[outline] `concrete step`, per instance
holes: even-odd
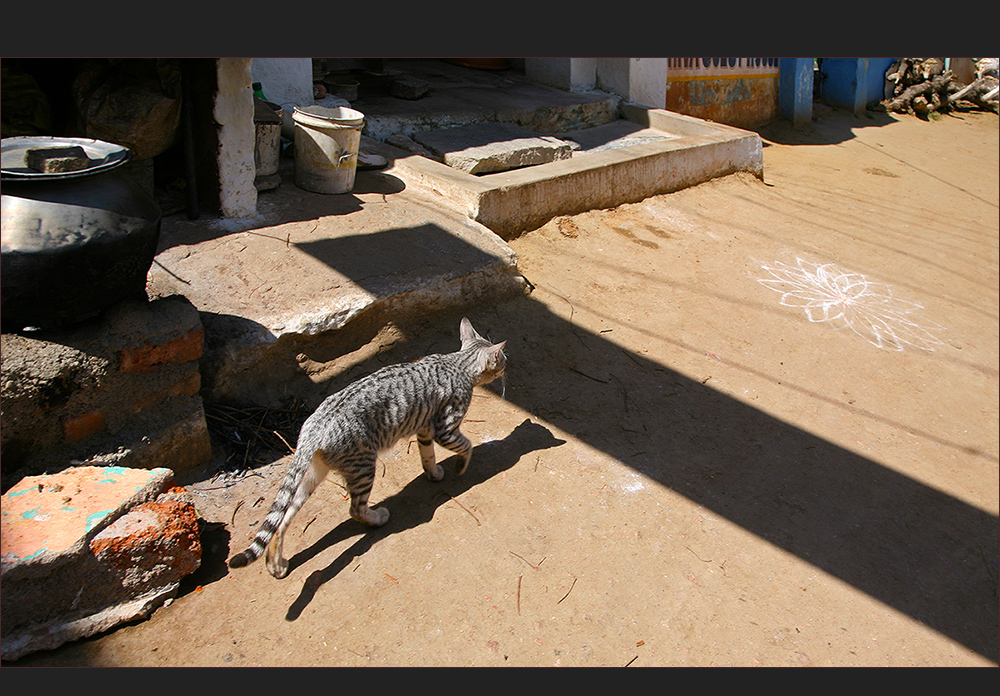
[[[201,362],[203,394],[213,400],[270,405],[315,386],[309,375],[315,366],[352,351],[374,338],[387,324],[424,313],[456,311],[482,303],[499,302],[525,290],[527,284],[518,271],[515,254],[503,240],[463,212],[441,206],[410,190],[391,172],[359,171],[352,194],[319,195],[296,188],[291,171],[283,170],[283,185],[259,198],[259,219],[234,222],[189,220],[176,215],[163,221],[160,250],[149,276],[149,290],[158,295],[183,294],[198,308],[205,331],[205,355]]]
[[[422,190],[441,205],[465,213],[507,241],[560,215],[567,215],[639,201],[650,196],[667,193],[742,170],[763,177],[762,143],[757,133],[658,109],[626,104],[621,109],[623,119],[558,134],[559,139],[576,141],[581,147],[569,158],[507,171],[474,175],[433,159],[369,141],[368,147],[393,161],[391,172],[410,188]]]
[[[620,97],[604,92],[568,92],[534,82],[515,70],[495,72],[472,69],[434,60],[391,60],[385,76],[370,75],[363,75],[358,99],[351,106],[366,115],[364,135],[383,142],[393,135],[411,136],[417,132],[489,122],[509,123],[546,135],[586,128],[617,120]],[[426,83],[428,87],[426,94],[418,99],[401,99],[393,96],[388,89],[393,80],[403,76]]]

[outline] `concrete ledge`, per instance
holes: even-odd
[[[739,171],[748,171],[759,177],[763,176],[762,143],[756,133],[663,110],[623,105],[623,115],[633,123],[662,132],[671,137],[598,152],[576,154],[571,158],[507,172],[474,176],[417,155],[395,159],[391,172],[409,185],[429,191],[446,205],[481,223],[505,240],[509,240],[558,216],[638,201],[650,196],[669,192]]]
[[[282,186],[280,206],[270,212],[275,225],[261,224],[248,231],[214,235],[196,221],[176,220],[164,227],[163,248],[150,272],[150,288],[160,294],[182,293],[198,308],[205,331],[205,353],[200,362],[203,396],[212,401],[277,405],[291,393],[308,393],[318,389],[304,365],[328,361],[362,346],[395,318],[457,310],[480,303],[500,301],[527,290],[513,251],[502,239],[466,215],[401,189],[386,198],[379,194],[317,195]],[[399,181],[383,172],[362,172],[369,184]]]

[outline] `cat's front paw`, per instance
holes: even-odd
[[[372,526],[382,526],[388,522],[390,515],[389,510],[384,507],[370,509],[371,516],[369,524]]]

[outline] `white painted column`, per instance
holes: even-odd
[[[218,126],[219,149],[218,160],[221,211],[224,218],[248,218],[256,216],[257,191],[254,185],[255,169],[254,161],[255,131],[250,58],[221,58],[216,61],[218,90],[214,107],[213,116]]]
[[[629,66],[629,101],[653,108],[664,108],[666,101],[667,58],[631,58]]]
[[[600,58],[596,60],[597,88],[620,95],[625,101],[652,108],[664,108],[666,101],[667,58],[619,58]]]
[[[527,77],[537,82],[569,91],[586,91],[595,89],[597,58],[525,58],[525,72]]]

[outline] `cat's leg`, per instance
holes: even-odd
[[[417,440],[423,468],[429,479],[433,481],[439,481],[443,479],[444,475],[444,471],[442,467],[436,463],[433,434],[433,431],[430,427],[417,431]]]
[[[443,447],[459,455],[460,460],[455,472],[461,476],[467,468],[471,460],[472,449],[472,445],[470,441],[459,429],[460,423],[456,423],[451,429],[436,432],[434,440]]]
[[[283,536],[288,526],[302,505],[328,473],[328,468],[320,453],[315,452],[309,465],[304,471],[272,539],[268,544],[266,554],[266,564],[269,571],[277,579],[286,577],[289,571],[288,561],[282,556]]]
[[[350,516],[354,519],[367,525],[376,527],[384,525],[389,519],[389,511],[383,507],[373,509],[369,507],[368,501],[374,481],[377,457],[375,452],[357,454],[350,460],[343,463],[341,470],[345,478],[351,499]]]

